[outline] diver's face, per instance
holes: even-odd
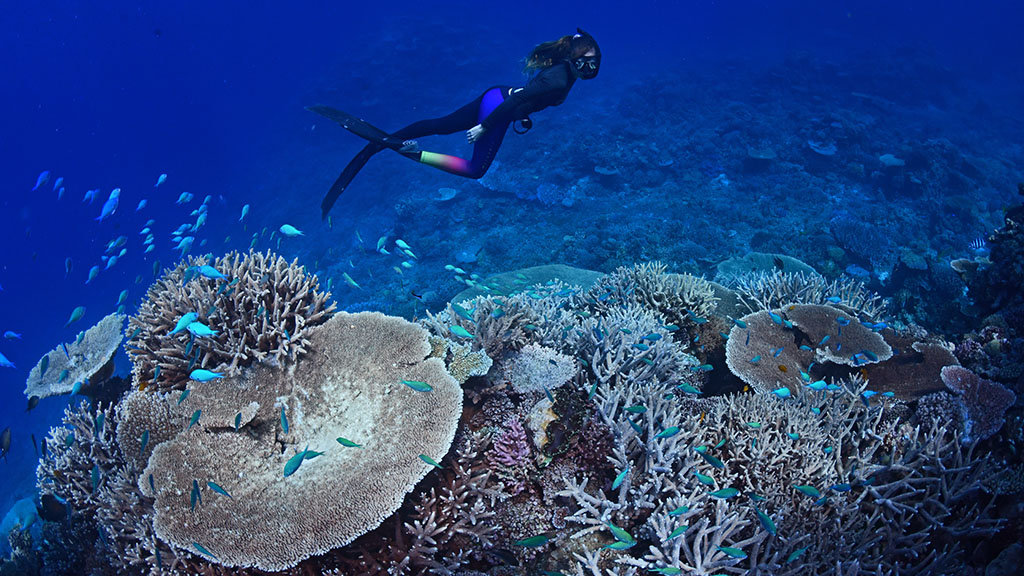
[[[591,79],[597,76],[600,65],[600,58],[592,47],[581,56],[570,60],[577,76],[582,79]]]

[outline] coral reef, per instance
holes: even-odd
[[[111,313],[94,326],[79,335],[73,343],[59,345],[49,352],[33,367],[26,382],[25,397],[37,396],[41,398],[70,393],[78,382],[82,384],[81,388],[84,393],[88,393],[90,388],[108,379],[113,369],[113,358],[123,338],[121,331],[124,324],[125,315]]]
[[[306,331],[330,318],[336,306],[328,302],[329,293],[321,291],[317,277],[306,273],[303,268],[269,252],[240,254],[234,251],[210,263],[205,257],[192,257],[167,272],[150,287],[138,313],[129,319],[127,349],[133,364],[133,388],[153,386],[160,390],[183,390],[191,370],[197,367],[236,375],[240,368],[267,358],[279,361],[301,354],[308,345]],[[212,336],[193,336],[183,325],[174,334],[178,321],[187,314],[196,314],[195,320],[216,331]]]

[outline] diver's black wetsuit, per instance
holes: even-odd
[[[487,130],[475,141],[472,158],[468,161],[458,157],[425,151],[401,152],[405,156],[453,174],[476,179],[484,175],[495,157],[508,127],[513,121],[526,118],[530,113],[563,103],[577,78],[568,62],[563,61],[540,70],[522,89],[500,86],[490,88],[473,101],[447,116],[415,122],[391,134],[389,138],[398,142],[434,135],[450,134],[467,130],[479,124]],[[338,197],[370,158],[386,147],[382,144],[370,142],[348,164],[331,189],[321,206],[324,217]]]

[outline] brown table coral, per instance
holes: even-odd
[[[230,566],[251,567],[271,571],[286,569],[309,557],[341,546],[379,525],[400,506],[405,496],[432,469],[419,455],[441,460],[452,444],[462,407],[462,391],[439,358],[427,358],[430,348],[425,329],[404,320],[375,313],[339,314],[323,325],[308,331],[308,354],[282,368],[268,361],[244,370],[239,377],[188,384],[189,396],[175,409],[189,416],[199,414],[197,423],[156,448],[139,480],[140,490],[156,497],[154,523],[158,536],[174,546],[203,554],[206,559]],[[307,449],[321,455],[308,454],[294,473],[285,478],[286,464]],[[427,381],[433,390],[419,393],[401,380]],[[339,436],[363,445],[359,448],[342,446]],[[198,486],[202,502],[190,503],[194,486]],[[289,422],[287,433],[282,422],[282,408]],[[210,481],[231,495],[217,494]]]

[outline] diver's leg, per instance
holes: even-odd
[[[389,138],[398,141],[403,141],[433,135],[446,135],[461,131],[470,129],[478,123],[478,113],[486,96],[490,91],[483,94],[469,103],[455,111],[443,117],[419,121],[402,128],[391,134]]]
[[[500,126],[495,126],[483,134],[475,143],[472,159],[468,161],[459,157],[425,151],[417,151],[400,152],[405,156],[422,163],[456,175],[477,179],[485,174],[497,153],[508,127],[507,123]],[[468,129],[482,122],[504,99],[507,94],[507,89],[503,87],[494,87],[485,92],[482,96],[472,103],[478,105],[475,110],[467,110],[469,106],[464,107],[451,116],[458,114],[461,127],[449,133],[462,129]]]
[[[385,148],[384,146],[378,143],[370,142],[350,161],[324,198],[321,204],[322,218],[325,219],[333,205],[359,172],[365,165],[373,155]]]

